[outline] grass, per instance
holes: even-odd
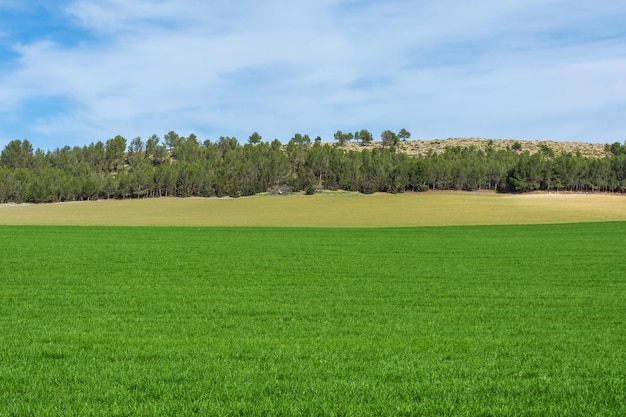
[[[443,227],[369,229],[140,227],[0,227],[3,254],[0,263],[0,416],[317,415],[626,416],[626,267],[623,248],[626,222],[549,225]]]
[[[312,196],[297,195],[279,196],[264,195],[235,199],[186,199],[170,198],[135,200],[106,200],[91,202],[30,205],[0,205],[0,225],[98,225],[231,226],[306,227],[416,227],[420,226],[552,223],[611,221],[626,221],[626,198],[622,195],[598,194],[539,194],[509,195],[473,192],[430,192],[420,193],[363,195],[354,193],[325,193]]]

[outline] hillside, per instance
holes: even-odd
[[[309,138],[298,135],[284,146],[279,141],[240,145],[235,138],[222,138],[214,143],[207,141],[201,144],[194,135],[187,138],[172,134],[164,144],[152,138],[146,143],[136,137],[130,144],[121,136],[84,147],[66,147],[47,153],[35,152],[28,141],[13,140],[0,155],[0,202],[54,202],[117,198],[174,197],[248,196],[273,190],[303,191],[310,194],[325,190],[358,191],[365,194],[378,192],[397,193],[408,191],[485,189],[511,192],[546,191],[625,192],[626,188],[626,145],[614,143],[608,145],[571,142],[468,139],[456,139],[400,142],[395,145],[400,150],[382,149],[382,142],[362,146],[358,143],[349,143],[342,147],[337,144],[311,144]]]
[[[521,145],[521,151],[528,151],[532,154],[538,152],[541,146],[544,145],[552,149],[556,153],[569,152],[573,153],[580,152],[581,156],[596,158],[604,157],[606,155],[605,148],[605,144],[595,144],[583,142],[564,142],[545,140],[523,140],[501,139],[495,140],[476,138],[451,138],[442,140],[414,140],[403,142],[399,142],[398,147],[401,151],[414,156],[420,155],[425,156],[431,151],[436,153],[440,153],[444,151],[446,147],[460,146],[465,147],[474,146],[479,149],[486,149],[490,144],[495,149],[504,149],[511,148],[516,142]],[[381,142],[373,142],[364,146],[359,143],[351,143],[346,144],[345,149],[358,150],[381,147]]]

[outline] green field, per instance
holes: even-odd
[[[114,416],[273,415],[626,416],[626,222],[580,224],[359,229],[280,228],[0,226],[2,255],[0,261],[0,416]]]

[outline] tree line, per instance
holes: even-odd
[[[335,135],[336,144],[323,143],[319,137],[312,141],[308,135],[295,134],[286,145],[277,140],[265,143],[256,131],[242,145],[235,137],[221,137],[216,141],[200,141],[192,134],[185,138],[170,130],[162,139],[154,135],[144,141],[140,136],[129,141],[121,136],[83,146],[57,148],[52,151],[35,150],[28,140],[12,140],[0,154],[0,202],[35,203],[118,198],[141,198],[171,196],[230,197],[247,196],[263,192],[303,192],[312,194],[320,190],[344,190],[365,193],[381,192],[394,193],[434,190],[493,190],[499,192],[559,191],[614,192],[623,193],[626,189],[626,143],[605,144],[606,156],[599,158],[584,157],[580,153],[556,152],[546,146],[532,154],[515,145],[505,149],[496,149],[491,141],[487,148],[451,146],[440,153],[432,152],[422,156],[411,156],[397,150],[398,141],[409,139],[410,133],[403,129],[397,134],[389,130],[382,132],[380,147],[351,150],[343,146],[354,139],[365,145],[374,141],[367,129],[348,134],[338,131]]]

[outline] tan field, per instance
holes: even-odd
[[[90,202],[16,205],[10,204],[0,205],[0,225],[97,225],[150,226],[273,226],[296,227],[402,227],[456,225],[531,224],[612,221],[626,221],[626,196],[606,194],[565,194],[547,193],[514,195],[483,192],[438,192],[366,195],[338,192],[313,195],[262,195],[237,199],[223,198],[169,198],[130,200],[103,200]]]

